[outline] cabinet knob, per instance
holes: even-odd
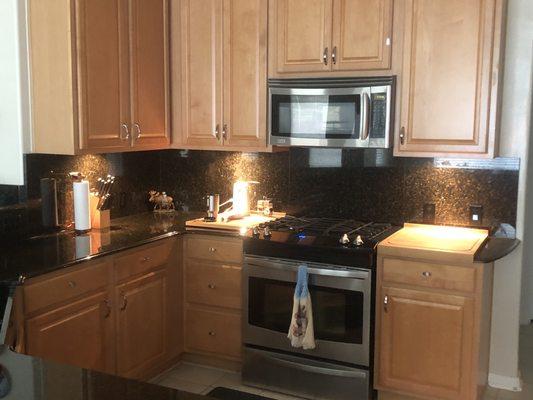
[[[127,124],[123,123],[122,125],[121,123],[121,140],[129,140],[130,138],[129,128]]]
[[[68,285],[70,288],[75,288],[76,286],[76,282],[74,281],[70,281],[69,280]]]
[[[209,285],[208,283],[208,288],[211,289],[215,289],[216,287],[216,285],[212,283],[210,283]]]
[[[215,130],[214,134],[216,139],[219,140],[220,140],[220,127],[218,123],[215,128]]]
[[[337,62],[337,47],[336,45],[333,49],[332,56],[331,54],[332,62],[335,66]]]
[[[209,336],[216,336],[216,333],[214,331],[210,331],[208,332]]]
[[[225,124],[224,123],[222,133],[222,137],[223,141],[226,141],[227,139],[228,130],[228,126],[229,125]]]
[[[144,263],[147,262],[151,261],[151,257],[147,256],[143,257],[141,261]]]
[[[323,55],[323,59],[324,65],[328,66],[328,52],[329,50],[327,46],[324,50]]]
[[[111,308],[109,300],[106,299],[104,302],[104,304],[106,308],[106,312],[104,316],[107,320],[111,314]]]
[[[405,135],[406,137],[405,131],[405,127],[402,127],[400,130],[400,134],[399,136],[400,140],[400,144],[403,145],[404,145],[405,141]]]
[[[387,312],[388,312],[388,308],[389,300],[388,295],[385,295],[383,303],[384,305],[384,311]]]
[[[427,278],[432,276],[432,273],[428,271],[424,271],[423,273],[422,271],[422,275]]]
[[[213,247],[211,247],[208,249],[210,250],[208,251],[213,253],[217,251],[217,249]]]
[[[122,296],[123,300],[122,305],[120,308],[121,311],[123,311],[127,308],[128,302],[126,295],[123,294]]]

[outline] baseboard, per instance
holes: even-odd
[[[522,383],[520,377],[511,377],[505,376],[489,373],[489,377],[488,379],[490,387],[511,391],[518,392],[522,391]]]

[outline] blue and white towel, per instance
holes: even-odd
[[[294,295],[292,316],[288,336],[291,341],[291,346],[298,348],[302,348],[306,350],[315,348],[314,330],[311,299],[308,288],[308,274],[306,265],[300,265],[298,269],[298,278]]]

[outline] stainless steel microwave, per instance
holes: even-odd
[[[279,146],[327,147],[346,148],[388,148],[391,144],[391,130],[393,115],[395,76],[379,78],[339,78],[317,79],[289,79],[269,80],[269,144]]]

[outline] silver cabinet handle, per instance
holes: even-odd
[[[327,46],[324,50],[323,55],[323,59],[324,65],[328,66],[328,52],[329,50]]]
[[[220,140],[220,127],[218,123],[215,128],[214,136],[215,136],[217,140]]]
[[[427,278],[431,277],[432,275],[432,273],[428,271],[424,271],[423,273],[422,271],[422,276],[426,277]]]
[[[405,127],[402,127],[400,130],[400,134],[399,136],[400,140],[400,144],[403,145],[404,145],[405,141]]]
[[[128,303],[128,301],[126,295],[122,294],[123,302],[122,301],[122,306],[120,308],[121,312],[122,311],[126,310]]]
[[[228,125],[226,124],[223,125],[222,136],[222,140],[225,141],[227,140],[228,129]]]
[[[208,249],[210,250],[208,251],[213,253],[217,251],[217,249],[213,247],[211,247]]]
[[[136,141],[140,138],[142,133],[140,125],[138,123],[134,123],[133,126],[134,127],[136,131],[136,135],[133,135],[132,138],[132,146],[134,146]]]
[[[334,46],[332,54],[332,61],[334,65],[336,65],[337,51],[337,46]]]
[[[68,285],[70,288],[75,288],[76,286],[76,282],[74,281],[70,281],[69,280]]]
[[[370,107],[370,95],[366,92],[362,92],[362,99],[361,106],[362,110],[360,138],[362,140],[367,140],[369,136],[369,132],[370,112],[371,112]]]
[[[387,314],[388,311],[388,307],[389,301],[388,295],[385,295],[383,303],[384,305],[384,310]]]
[[[111,308],[109,300],[105,299],[107,300],[104,300],[104,305],[106,308],[106,312],[104,316],[105,319],[109,318],[109,317],[111,314]]]
[[[129,140],[130,138],[129,128],[127,124],[121,124],[120,139],[123,140]]]
[[[143,261],[143,263],[151,261],[151,257],[147,256],[145,258],[144,256],[141,260],[142,263]]]
[[[216,285],[211,283],[209,285],[208,283],[208,288],[211,289],[215,289],[216,287]]]
[[[209,336],[216,336],[216,333],[214,331],[210,331],[208,332]]]

